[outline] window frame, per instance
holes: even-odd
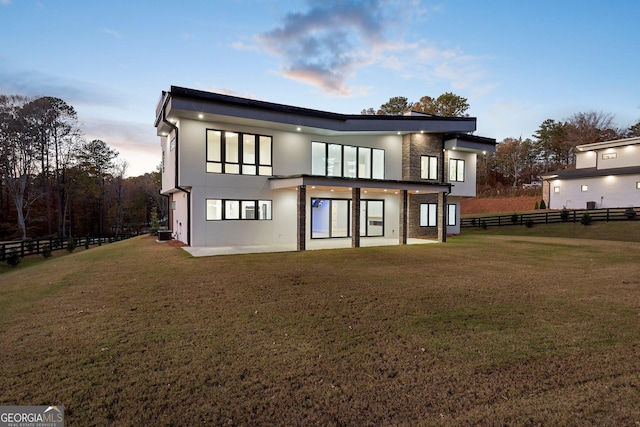
[[[272,200],[264,199],[223,199],[207,198],[205,201],[205,221],[268,221],[272,220]],[[210,218],[209,211],[209,201],[216,201],[220,202],[219,211],[220,209],[220,218]],[[231,203],[237,205],[238,211],[237,217],[228,218],[228,210]],[[247,218],[245,215],[245,207],[249,206],[249,204],[253,204],[254,210],[254,218]],[[262,212],[262,208],[265,204],[265,201],[268,205],[268,209],[267,212]],[[266,218],[262,218],[262,216],[266,216]]]
[[[457,224],[457,205],[455,204],[447,204],[447,226],[456,226]],[[453,215],[451,215],[451,210],[453,207]]]
[[[430,155],[421,155],[421,179],[434,180],[438,180],[438,157]],[[426,158],[426,174],[424,167],[424,161]],[[435,161],[435,165],[432,167],[431,161]]]
[[[449,160],[449,182],[465,182],[466,175],[465,170],[465,159],[451,158]],[[461,179],[459,178],[461,174]]]
[[[437,203],[420,203],[420,227],[438,227],[438,214]],[[423,217],[423,206],[426,206],[426,218]],[[433,218],[433,223],[431,222]]]
[[[229,174],[251,176],[273,176],[273,137],[268,135],[245,132],[207,128],[205,131],[205,152],[206,172],[210,173]],[[228,160],[228,149],[227,134],[233,134],[237,135],[237,159]],[[244,155],[245,147],[245,137],[253,136],[253,162],[248,162]],[[210,133],[219,133],[219,142],[210,142]],[[267,152],[269,158],[265,159]],[[250,171],[253,173],[246,173]]]
[[[384,149],[360,146],[356,146],[319,141],[311,141],[312,146],[311,155],[311,163],[312,165],[311,174],[316,176],[384,180],[386,175],[386,152]],[[340,147],[340,158],[338,170],[332,168],[330,175],[330,162],[329,147]],[[353,153],[352,149],[355,149],[354,165],[355,173],[354,177],[349,171],[348,161],[352,161],[352,157]],[[317,146],[322,145],[323,158],[317,159],[315,154],[314,146],[321,148]],[[322,172],[315,170],[319,164],[316,166],[314,161],[322,162]],[[377,164],[382,164],[382,171],[375,167]],[[360,163],[363,157],[367,159],[366,164]],[[344,155],[347,150],[349,151],[348,156]]]

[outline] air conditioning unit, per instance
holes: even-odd
[[[589,210],[597,209],[596,208],[596,202],[594,201],[588,201],[586,204],[586,208]]]

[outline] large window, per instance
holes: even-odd
[[[312,174],[314,175],[353,178],[384,179],[384,165],[385,161],[384,150],[365,147],[359,147],[320,142],[312,142]]]
[[[352,235],[351,224],[351,200],[347,199],[334,199],[312,198],[311,203],[312,210],[311,215],[311,238],[315,239],[324,238],[329,238],[348,237]],[[384,236],[384,200],[361,200],[360,209],[360,236],[367,237]]]
[[[434,180],[438,179],[438,161],[437,157],[433,156],[421,156],[421,178],[424,179]]]
[[[272,202],[269,200],[234,200],[212,199],[206,199],[206,221],[225,220],[271,220],[271,208]]]
[[[449,159],[449,178],[450,182],[457,181],[461,182],[465,180],[465,161],[461,159]]]
[[[425,203],[420,205],[420,227],[433,227],[437,226],[437,204],[433,203]]]
[[[249,175],[263,175],[268,176],[272,175],[272,137],[266,136],[208,129],[206,133],[206,171],[212,173],[238,174]]]

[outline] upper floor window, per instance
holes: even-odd
[[[434,156],[421,156],[421,178],[424,179],[434,180],[438,179],[438,158]]]
[[[312,174],[315,175],[353,178],[384,179],[384,150],[365,147],[359,147],[320,142],[312,142]]]
[[[617,158],[617,153],[615,152],[610,152],[608,153],[603,153],[602,155],[602,159],[604,160],[613,159]]]
[[[465,161],[461,159],[449,159],[449,181],[457,181],[461,182],[465,180]]]
[[[272,175],[272,137],[267,136],[208,129],[206,133],[206,146],[207,172],[218,173],[252,175]]]

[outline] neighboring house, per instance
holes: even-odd
[[[156,110],[156,126],[162,148],[162,194],[168,196],[170,203],[169,227],[175,238],[192,246],[295,245],[299,251],[311,248],[320,239],[351,239],[351,246],[358,247],[361,239],[372,237],[392,238],[404,245],[412,237],[431,237],[445,242],[447,234],[460,233],[460,198],[476,196],[476,157],[478,153],[495,151],[495,140],[471,135],[476,128],[476,119],[468,117],[442,117],[416,113],[398,116],[344,115],[171,86],[170,92],[163,92]]]
[[[576,147],[576,168],[572,170],[560,170],[544,174],[543,197],[550,209],[582,209],[635,207],[640,206],[640,137],[580,145]]]

